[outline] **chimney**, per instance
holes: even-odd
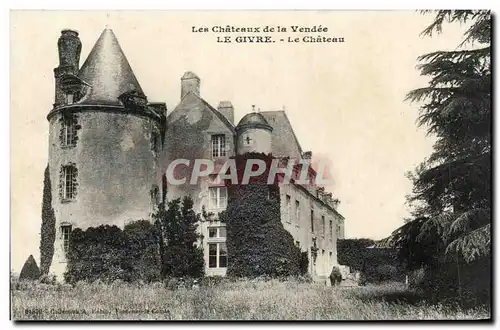
[[[78,36],[78,31],[67,29],[61,31],[61,35],[58,40],[59,67],[67,73],[75,74],[78,72],[81,49],[82,44]]]
[[[230,123],[234,125],[234,108],[231,102],[229,101],[221,101],[218,106],[217,109],[225,118],[227,118]]]
[[[323,201],[324,199],[325,188],[323,187],[318,187],[316,193],[317,191],[317,197],[321,200]]]
[[[333,195],[330,191],[329,193],[325,193],[325,203],[332,207],[333,207]]]
[[[197,75],[190,71],[186,71],[188,72],[185,72],[181,79],[181,99],[187,94],[190,92],[194,93],[195,95],[200,96],[200,79]]]
[[[77,32],[69,29],[62,30],[57,43],[59,59],[59,63],[58,67],[54,68],[55,90],[54,102],[53,106],[57,107],[66,102],[66,94],[62,88],[62,78],[66,75],[74,75],[78,74],[81,49],[82,45]]]
[[[304,151],[302,156],[304,160],[306,160],[310,163],[312,156],[312,151],[306,151],[305,153]]]

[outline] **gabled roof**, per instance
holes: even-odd
[[[170,121],[172,115],[178,108],[182,103],[184,99],[188,97],[188,96],[192,96],[199,100],[203,105],[204,107],[210,111],[223,123],[229,128],[234,135],[235,133],[235,128],[233,124],[223,115],[206,101],[198,95],[197,94],[192,92],[192,91],[187,92],[182,98],[180,102],[171,113],[167,116],[167,120]]]
[[[204,104],[206,108],[210,109],[234,134],[235,132],[235,128],[233,124],[223,115],[217,110],[213,107],[206,101],[200,97],[196,95]]]
[[[295,158],[300,159],[302,156],[302,149],[289,120],[286,114],[282,109],[277,111],[263,111],[259,113],[264,116],[268,123],[273,128],[272,139],[272,155],[280,157],[287,156],[291,158]]]
[[[133,72],[129,63],[120,46],[116,37],[111,29],[106,28],[101,34],[79,72],[78,77],[91,87],[89,91],[78,103],[82,104],[97,105],[120,105],[119,96],[126,92],[135,91],[139,94],[145,95],[138,81]]]

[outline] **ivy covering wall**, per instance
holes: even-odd
[[[95,228],[91,227],[84,231],[78,228],[72,231],[70,238],[69,250],[67,254],[67,269],[64,276],[66,282],[73,283],[80,281],[87,281],[92,282],[99,279],[104,282],[111,282],[115,280],[131,281],[142,280],[148,282],[158,280],[160,276],[160,268],[159,255],[155,237],[154,226],[148,221],[142,220],[127,225],[123,230],[115,226],[103,225]]]
[[[273,158],[267,155],[254,153],[249,153],[235,157],[238,177],[238,183],[242,182],[243,173],[248,159],[260,159],[266,162],[266,171],[260,176],[251,178],[248,184],[237,184],[232,185],[230,181],[226,182],[229,197],[227,211],[223,214],[227,230],[228,266],[227,275],[235,277],[246,277],[269,276],[273,277],[296,276],[300,274],[300,263],[301,257],[299,248],[295,246],[293,236],[282,226],[280,214],[280,196],[277,182],[267,185],[268,173]]]

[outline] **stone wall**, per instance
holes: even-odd
[[[76,145],[72,147],[63,147],[60,140],[62,124],[61,113],[56,114],[50,118],[49,141],[49,164],[52,187],[53,205],[56,217],[56,231],[55,254],[51,271],[61,274],[65,267],[65,258],[62,249],[61,224],[65,223],[84,230],[91,226],[98,226],[102,224],[116,225],[122,228],[127,221],[149,219],[153,206],[151,192],[154,186],[159,186],[159,160],[152,149],[151,138],[153,131],[158,135],[159,128],[154,120],[134,114],[103,111],[95,109],[75,112],[78,127]],[[77,186],[77,196],[72,200],[64,200],[61,195],[61,167],[71,163],[75,165],[78,172],[76,180]]]
[[[280,184],[281,212],[282,222],[285,228],[291,233],[295,240],[299,242],[302,251],[308,251],[309,261],[309,270],[314,278],[328,276],[333,266],[338,264],[337,260],[336,243],[337,239],[336,234],[336,227],[339,217],[306,189],[298,185],[290,184]],[[317,259],[314,266],[310,248],[314,245],[314,239],[316,239],[317,255]],[[314,210],[314,232],[311,231],[311,210]],[[296,216],[296,201],[299,201],[299,217]],[[322,217],[324,215],[326,228],[323,232]],[[287,208],[287,195],[290,196],[290,209]],[[330,219],[332,222],[333,230],[330,229]]]

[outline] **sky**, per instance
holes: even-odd
[[[431,153],[434,139],[426,135],[425,129],[416,127],[419,106],[404,101],[405,94],[412,89],[426,86],[427,78],[421,77],[416,67],[418,56],[432,51],[457,49],[465,28],[454,25],[445,26],[443,34],[432,38],[420,36],[420,32],[431,23],[432,17],[412,11],[307,11],[191,12],[145,11],[135,12],[71,11],[20,11],[11,13],[10,55],[11,225],[11,269],[19,271],[30,253],[39,261],[39,238],[44,169],[48,159],[48,124],[46,116],[52,107],[54,95],[53,68],[58,65],[57,40],[62,29],[69,28],[79,31],[82,43],[81,66],[106,24],[113,30],[149,101],[165,102],[170,112],[178,104],[180,97],[180,79],[185,71],[194,71],[201,79],[201,96],[215,107],[222,100],[230,100],[234,105],[236,122],[255,106],[263,111],[285,109],[303,150],[311,150],[314,158],[328,161],[334,182],[326,189],[341,201],[338,211],[345,217],[345,234],[347,238],[364,237],[379,239],[386,237],[403,222],[409,211],[404,197],[411,192],[411,184],[404,174],[412,169]],[[292,25],[328,27],[328,32],[321,35],[344,38],[345,43],[291,43],[281,42],[265,44],[216,43],[216,33],[192,33],[193,27],[210,27],[215,26],[286,26],[289,31],[272,37],[293,37],[306,35],[289,32]]]

